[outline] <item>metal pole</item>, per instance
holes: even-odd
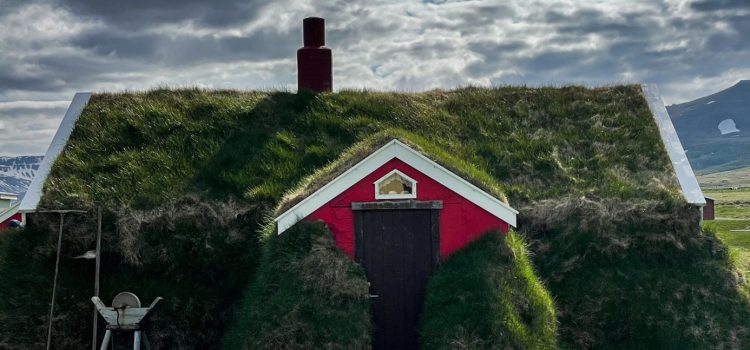
[[[102,207],[97,207],[98,211],[97,215],[98,217],[97,232],[95,261],[95,275],[94,296],[99,296],[99,286],[100,264],[101,239],[102,227]],[[98,325],[98,313],[95,306],[94,308],[93,315],[92,350],[96,350],[97,341]]]
[[[108,346],[111,340],[112,334],[111,330],[107,329],[105,333],[105,334],[100,350],[107,350],[107,346]]]
[[[60,221],[56,261],[53,283],[52,297],[50,307],[49,320],[47,340],[46,349],[49,350],[51,345],[53,319],[54,305],[55,301],[56,287],[58,275],[61,250],[61,244],[63,229],[64,217],[65,213],[60,213]]]
[[[136,330],[134,333],[134,345],[133,349],[136,350],[141,350],[141,332],[140,330]]]

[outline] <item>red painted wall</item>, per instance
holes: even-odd
[[[352,202],[375,202],[375,192],[373,183],[393,169],[397,169],[413,179],[417,181],[417,200],[423,201],[434,200],[443,200],[443,207],[440,214],[440,253],[443,258],[462,248],[489,230],[498,229],[507,234],[509,228],[508,224],[495,216],[398,159],[394,158],[311,214],[305,219],[312,220],[321,220],[325,222],[333,234],[337,245],[349,256],[354,257],[355,247],[353,220]]]
[[[715,220],[715,202],[714,200],[709,198],[705,198],[706,202],[706,206],[704,206],[703,211],[703,219],[706,220]]]
[[[7,221],[0,222],[0,230],[3,230],[7,228],[11,220],[16,220],[21,221],[22,219],[22,215],[20,212],[15,214],[6,220]]]

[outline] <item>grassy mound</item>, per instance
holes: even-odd
[[[534,272],[522,239],[512,231],[508,236],[493,232],[474,242],[445,261],[431,279],[428,286],[420,332],[422,347],[428,349],[553,349],[557,347],[557,325],[552,300]]]
[[[249,288],[235,326],[225,339],[223,349],[370,349],[372,327],[369,313],[368,285],[363,269],[337,248],[330,233],[323,223],[313,223],[302,221],[279,236],[270,236],[256,279]]]
[[[157,295],[166,298],[152,319],[154,326],[147,331],[151,342],[155,349],[205,349],[215,347],[232,320],[235,303],[253,273],[260,252],[255,225],[260,214],[257,208],[246,208],[232,202],[225,203],[203,202],[193,197],[186,197],[150,210],[122,210],[117,213],[105,211],[102,243],[101,298],[108,306],[117,292],[128,291],[136,293],[144,304],[149,304]],[[46,336],[57,240],[58,217],[53,214],[36,214],[29,228],[0,235],[0,322],[0,349],[43,349]],[[89,299],[93,295],[94,261],[75,257],[95,247],[96,214],[67,214],[64,229],[53,333],[54,349],[82,349],[91,347],[91,321],[93,306]],[[124,337],[118,337],[117,346],[133,348]],[[103,320],[99,335],[103,337]]]
[[[741,282],[726,248],[712,232],[700,232],[698,225],[698,210],[685,204],[660,201],[640,201],[594,200],[582,197],[543,201],[523,209],[521,225],[532,243],[539,272],[557,302],[561,341],[572,347],[586,349],[723,349],[750,348],[750,305],[740,286]]]

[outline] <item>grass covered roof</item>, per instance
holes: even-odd
[[[235,197],[274,205],[303,179],[336,159],[360,141],[363,150],[387,134],[427,149],[428,154],[447,160],[453,170],[462,170],[496,194],[505,193],[513,203],[573,194],[626,198],[649,196],[674,196],[680,191],[650,112],[638,85],[591,89],[580,87],[548,88],[469,88],[419,93],[349,91],[326,94],[183,90],[157,90],[139,93],[95,94],[84,110],[61,157],[56,162],[46,184],[41,206],[132,205],[138,207],[153,207],[182,194],[197,192],[218,198]]]

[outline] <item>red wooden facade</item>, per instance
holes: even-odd
[[[22,214],[19,212],[16,213],[4,221],[0,222],[0,230],[4,230],[8,228],[8,226],[12,220],[16,220],[20,222],[22,221]]]
[[[394,158],[371,173],[308,216],[307,220],[321,220],[326,223],[333,234],[337,245],[347,254],[354,258],[355,249],[353,202],[375,202],[375,193],[374,182],[395,169],[400,171],[418,182],[417,201],[443,201],[443,207],[440,213],[440,235],[439,244],[440,254],[443,258],[460,249],[490,230],[499,230],[507,234],[509,227],[507,223],[402,161]]]

